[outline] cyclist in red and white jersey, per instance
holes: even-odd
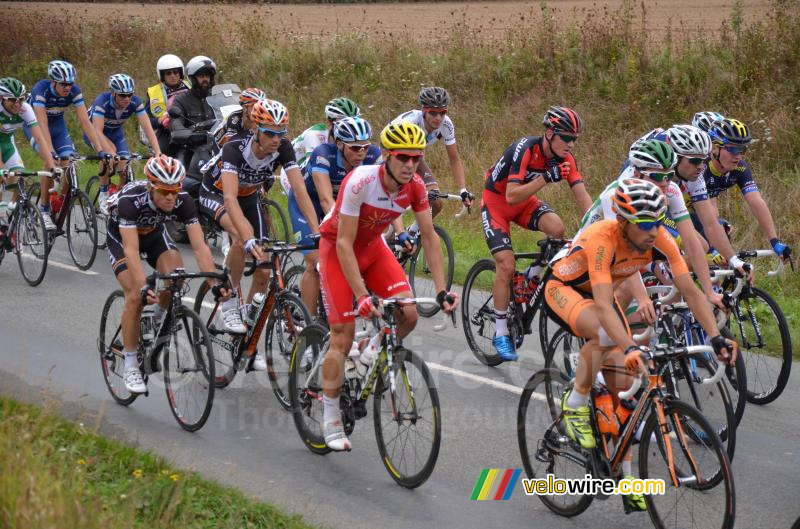
[[[425,186],[416,169],[426,144],[424,132],[417,126],[406,122],[388,124],[381,133],[383,165],[359,166],[350,173],[342,183],[334,208],[326,215],[320,227],[321,237],[319,251],[321,287],[331,329],[330,349],[323,365],[323,432],[327,446],[334,450],[350,450],[351,444],[343,429],[339,400],[345,359],[353,343],[356,314],[364,317],[381,316],[373,305],[370,292],[381,298],[413,296],[404,271],[383,239],[382,232],[408,208],[412,209],[419,226],[424,250],[428,258],[440,306],[449,313],[457,306],[457,296],[446,291],[442,252],[434,229]],[[406,306],[399,313],[398,335],[401,339],[408,335],[417,323],[416,307]],[[357,301],[357,310],[353,310],[354,294]],[[449,296],[455,301],[451,304],[446,301]]]

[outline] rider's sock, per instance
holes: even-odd
[[[341,413],[339,403],[339,398],[331,398],[323,394],[323,423],[325,423],[336,420],[341,418]]]
[[[575,409],[579,407],[588,405],[589,394],[582,394],[576,389],[578,388],[573,388],[569,395],[566,403],[568,407]]]
[[[49,204],[46,205],[41,203],[39,207],[41,212],[45,213],[49,213],[50,209]]]
[[[632,476],[632,460],[628,459],[629,460],[623,460],[622,465],[622,472],[623,476]]]
[[[507,322],[507,310],[501,311],[495,308],[494,310],[495,320],[495,328],[496,326],[495,335],[498,336],[504,336],[509,334]]]
[[[124,368],[126,370],[132,367],[138,367],[138,356],[137,351],[133,351],[123,350],[124,357],[125,361]]]

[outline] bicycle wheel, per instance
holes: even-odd
[[[271,241],[288,243],[290,234],[289,225],[285,213],[278,203],[270,199],[264,199],[263,204],[268,217],[269,233],[269,237]]]
[[[725,381],[726,387],[731,398],[736,426],[738,427],[742,419],[747,402],[747,383],[748,376],[745,364],[740,355],[739,359],[734,366],[726,366],[726,376],[723,380]],[[719,332],[727,338],[735,340],[728,329],[724,328]],[[711,359],[713,365],[716,361],[715,359]]]
[[[70,255],[76,266],[81,270],[88,270],[92,265],[96,256],[98,237],[96,213],[87,195],[81,190],[75,190],[69,204],[69,209],[66,220],[66,233]]]
[[[299,435],[306,446],[313,452],[319,454],[328,454],[331,450],[325,443],[322,427],[323,413],[321,364],[328,346],[329,335],[324,327],[316,324],[312,324],[304,329],[300,334],[295,344],[290,363],[289,392],[292,408],[293,418]]]
[[[374,424],[379,452],[384,465],[394,480],[400,485],[407,488],[417,488],[429,478],[436,464],[441,443],[441,414],[438,393],[427,366],[420,356],[407,349],[400,347],[395,350],[393,364],[390,372],[387,365],[382,365],[382,374],[378,377],[373,398],[374,414]],[[394,379],[394,389],[391,383],[391,375]]]
[[[503,362],[492,348],[492,341],[495,331],[492,289],[495,277],[495,264],[493,260],[483,259],[474,264],[467,274],[462,292],[461,305],[462,324],[467,341],[475,357],[483,364],[489,366],[496,366]]]
[[[734,483],[729,461],[720,439],[706,418],[693,407],[678,399],[668,398],[662,402],[669,432],[665,435],[661,431],[657,413],[651,413],[644,428],[639,451],[639,470],[641,479],[660,479],[664,481],[665,494],[645,495],[651,520],[657,528],[732,528],[735,517],[735,500]],[[716,487],[708,478],[718,474],[722,477]],[[675,471],[677,485],[673,479],[670,470],[670,461]],[[692,435],[689,431],[702,432],[702,436]]]
[[[574,443],[567,438],[561,422],[561,398],[569,385],[569,377],[556,369],[542,369],[534,374],[527,383],[520,398],[517,416],[517,436],[524,469],[529,479],[542,479],[551,474],[557,479],[583,479],[586,474],[592,474],[591,465],[581,454],[574,450]],[[584,512],[592,502],[593,495],[539,495],[540,500],[552,511],[562,516],[571,517]]]
[[[563,371],[570,379],[574,378],[577,367],[580,354],[580,350],[586,341],[575,336],[566,329],[560,328],[553,336],[547,348],[544,356],[545,362],[545,368],[554,368]]]
[[[411,260],[408,277],[415,297],[430,297],[435,298],[438,293],[436,289],[430,267],[420,240],[418,241],[419,247],[416,254]],[[434,230],[439,237],[445,268],[444,267],[446,289],[448,292],[452,285],[454,270],[454,253],[452,241],[446,230],[438,225],[434,225]],[[417,310],[420,316],[431,317],[439,312],[440,308],[437,304],[417,304]]]
[[[99,183],[99,176],[96,175],[89,178],[86,184],[85,189],[85,193],[89,198],[92,205],[98,206],[98,199],[100,190]]]
[[[126,388],[123,377],[124,371],[124,365],[123,342],[121,326],[122,314],[124,308],[125,298],[122,290],[116,290],[110,294],[105,303],[101,316],[100,329],[97,343],[103,376],[112,398],[121,405],[128,406],[137,398],[138,394],[129,392]]]
[[[99,177],[95,175],[90,178],[87,182],[85,188],[86,195],[89,197],[90,202],[95,208],[97,220],[97,243],[98,249],[106,249],[107,240],[107,225],[108,217],[101,212],[99,207],[98,200],[100,190],[99,185]]]
[[[291,265],[283,274],[284,284],[284,288],[294,294],[300,297],[300,286],[303,275],[305,271],[305,265]]]
[[[22,276],[30,286],[38,286],[42,281],[46,272],[49,252],[48,245],[49,240],[42,215],[38,208],[29,202],[18,204],[16,232],[16,246],[14,250],[17,256],[18,263]],[[15,234],[8,234],[9,238]]]
[[[195,298],[193,309],[205,324],[210,340],[214,345],[214,358],[215,362],[214,371],[214,384],[217,389],[225,388],[232,382],[238,370],[242,356],[241,335],[232,335],[226,332],[218,331],[214,328],[212,314],[217,304],[213,300],[213,296],[210,295],[210,287],[204,281],[199,288]]]
[[[177,307],[174,312],[175,316],[173,320],[164,344],[160,346],[163,356],[163,373],[166,392],[173,416],[182,428],[188,431],[197,431],[204,425],[210,413],[213,402],[214,392],[215,360],[205,324],[195,312],[186,307]],[[157,349],[153,354],[159,354]]]
[[[264,338],[264,348],[267,366],[267,373],[274,393],[282,407],[287,410],[291,410],[291,400],[289,396],[289,378],[292,352],[296,341],[302,329],[311,324],[312,318],[299,296],[285,290],[277,294],[273,308],[266,325],[266,332]]]
[[[747,374],[747,401],[759,405],[768,404],[778,398],[785,388],[789,378],[792,364],[792,350],[790,333],[785,317],[776,301],[766,291],[752,286],[743,292],[736,300],[737,308],[734,312],[728,325],[734,340],[740,345],[740,352]]]

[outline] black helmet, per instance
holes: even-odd
[[[447,108],[450,103],[450,96],[446,89],[439,87],[424,87],[419,94],[419,102],[422,108]]]
[[[573,110],[567,107],[555,106],[551,106],[546,113],[543,119],[543,123],[545,127],[555,129],[556,132],[561,132],[569,134],[579,134],[582,130],[582,121],[579,115]]]

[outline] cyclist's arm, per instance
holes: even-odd
[[[716,207],[711,200],[704,200],[693,203],[693,207],[701,222],[706,235],[711,245],[728,261],[736,254],[723,228],[719,223],[718,219],[719,215]]]
[[[433,175],[432,171],[426,162],[424,156],[420,160],[416,172],[425,180],[430,179]]]
[[[508,181],[505,196],[506,200],[509,205],[514,205],[523,202],[547,185],[543,175],[538,175],[529,182],[525,182],[527,170],[531,155],[531,148],[526,148],[520,155],[515,157],[508,172]],[[517,149],[520,149],[524,141],[524,139],[518,144]]]
[[[323,212],[326,214],[333,208],[334,204],[332,186],[330,181],[329,174],[317,171],[311,173]]]
[[[220,179],[222,183],[224,204],[226,211],[241,237],[244,243],[254,237],[254,230],[244,215],[239,204],[238,199],[239,182],[237,173],[223,170],[220,175]]]
[[[444,271],[444,258],[442,254],[439,237],[435,232],[430,209],[426,209],[422,211],[414,211],[414,215],[419,227],[422,245],[425,253],[425,257],[430,267],[433,277],[436,293],[446,290]]]
[[[629,334],[614,306],[615,302],[613,286],[612,283],[604,283],[596,284],[592,283],[592,296],[595,302],[597,309],[598,318],[602,327],[615,344],[624,350],[631,346],[635,345],[635,343]]]
[[[100,149],[110,153],[115,153],[116,149],[109,139],[103,134],[103,131],[105,120],[102,116],[94,115],[90,120],[99,140]]]
[[[286,170],[286,173],[298,204],[301,212],[305,218],[314,234],[319,233],[319,227],[315,211],[313,205],[309,196],[299,168],[295,166]]]
[[[759,191],[752,191],[744,195],[744,199],[752,212],[755,216],[762,230],[770,241],[778,237],[772,216],[767,205]]]
[[[674,283],[685,300],[687,304],[697,320],[702,326],[710,338],[712,338],[720,334],[710,305],[707,300],[705,295],[699,290],[689,274],[682,274],[673,278]]]
[[[133,226],[129,227],[124,226],[120,226],[119,230],[121,235],[124,252],[127,266],[133,278],[135,284],[140,287],[145,285],[146,279],[139,251],[139,237],[137,229]]]
[[[196,260],[199,268],[203,272],[212,273],[216,271],[215,266],[211,252],[205,241],[204,235],[201,227],[199,223],[194,223],[186,226],[187,234]],[[213,279],[209,279],[210,285],[217,282]]]
[[[45,137],[45,134],[42,128],[38,125],[34,125],[28,128],[37,146],[37,151],[43,162],[45,170],[50,171],[55,167],[55,164],[51,154],[51,150],[48,148],[49,143]]]
[[[104,145],[99,136],[103,136],[102,132],[98,134],[97,129],[93,127],[87,112],[85,105],[82,104],[75,107],[75,111],[82,128],[88,137],[93,148],[98,152],[104,149]]]
[[[51,157],[49,153],[55,152],[51,142],[51,138],[49,128],[49,124],[45,106],[38,106],[34,105],[33,107],[37,122],[41,128],[41,132],[44,139],[46,148],[49,156]]]
[[[358,263],[354,249],[354,242],[357,234],[358,228],[359,217],[355,216],[346,215],[339,212],[339,218],[337,235],[336,250],[340,265],[347,281],[357,299],[369,294],[359,270]]]
[[[699,281],[705,294],[710,297],[714,295],[713,286],[710,279],[707,259],[698,234],[689,218],[685,218],[675,223],[677,230],[680,235],[683,247],[689,262]]]
[[[458,152],[457,146],[455,143],[450,145],[445,146],[449,160],[450,167],[454,178],[457,189],[467,189],[464,167]]]
[[[137,117],[140,127],[142,127],[154,153],[157,156],[161,154],[159,144],[152,126],[150,120],[146,114],[142,113],[137,115]]]
[[[575,196],[576,200],[578,204],[581,209],[581,213],[583,214],[590,209],[593,203],[591,198],[586,189],[585,184],[581,182],[574,185],[571,188]]]

